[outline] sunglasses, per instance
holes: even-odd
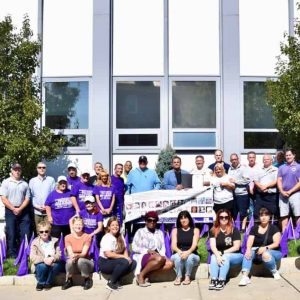
[[[150,223],[157,223],[157,220],[155,219],[147,219],[147,222]]]
[[[219,220],[229,220],[229,216],[219,216]]]
[[[46,169],[46,167],[42,166],[40,166],[36,168],[40,169]]]
[[[47,233],[49,233],[49,231],[47,230],[43,231],[39,231],[40,234]]]

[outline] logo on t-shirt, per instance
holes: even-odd
[[[225,240],[225,245],[227,246],[231,246],[232,244],[232,238],[230,237],[226,237]]]

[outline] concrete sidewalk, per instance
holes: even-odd
[[[208,291],[208,279],[201,279],[193,282],[188,286],[174,286],[172,282],[158,283],[153,283],[151,287],[143,288],[137,286],[133,284],[125,285],[120,291],[110,291],[106,289],[104,285],[99,286],[95,286],[91,289],[87,291],[83,291],[82,287],[78,286],[73,287],[63,292],[60,287],[55,287],[48,291],[35,292],[35,286],[0,286],[0,291],[1,299],[17,300],[32,299],[55,300],[55,299],[66,300],[88,299],[107,300],[115,300],[119,299],[134,300],[213,300],[215,299],[220,300],[220,296],[224,300],[246,300],[250,299],[261,300],[281,300],[285,299],[292,300],[300,299],[300,273],[291,273],[283,276],[291,283],[289,283],[283,279],[276,281],[272,278],[252,277],[252,283],[246,287],[238,287],[240,276],[231,279],[223,291]]]

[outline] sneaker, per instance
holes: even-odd
[[[215,290],[216,284],[217,286],[218,280],[216,279],[211,279],[210,283],[209,284],[209,290]]]
[[[215,290],[220,290],[224,289],[225,285],[225,280],[218,280],[217,284],[215,286]]]
[[[93,280],[90,278],[86,278],[84,282],[84,284],[83,289],[86,290],[90,289],[93,285]]]
[[[36,291],[42,291],[44,287],[44,285],[38,283],[36,286]]]
[[[64,290],[65,290],[73,286],[73,282],[72,278],[70,278],[62,285],[61,289]]]
[[[250,278],[248,276],[244,275],[243,275],[239,283],[239,286],[245,286],[251,283]]]
[[[118,289],[122,289],[123,287],[119,282],[115,282],[117,283],[114,285],[116,285]]]
[[[109,281],[106,286],[106,288],[113,291],[114,290],[118,290],[118,285]]]
[[[44,287],[45,290],[50,290],[52,288],[52,284],[45,284]]]
[[[277,271],[273,273],[273,276],[275,280],[280,280],[281,278],[281,277],[278,271]]]

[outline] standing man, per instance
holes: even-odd
[[[182,174],[190,174],[186,171],[181,169],[181,158],[178,156],[174,156],[172,159],[172,165],[173,169],[168,171],[164,174],[163,183],[163,188],[167,190],[175,190],[173,189],[180,190],[185,188],[182,184]]]
[[[138,161],[139,165],[140,166],[135,169],[130,171],[128,178],[127,185],[129,190],[129,194],[148,191],[156,189],[160,189],[161,183],[155,171],[147,167],[148,161],[146,156],[140,156]]]
[[[37,165],[37,176],[33,178],[29,181],[30,198],[34,209],[34,215],[35,227],[37,228],[38,223],[42,221],[46,221],[47,217],[45,206],[45,202],[48,196],[55,188],[55,181],[53,177],[46,175],[46,164],[40,161]]]
[[[117,163],[114,169],[114,173],[111,177],[112,184],[115,190],[115,203],[113,211],[113,213],[118,219],[121,226],[122,226],[123,220],[123,213],[124,201],[125,187],[124,180],[121,176],[123,172],[123,166],[121,163]]]
[[[223,157],[223,151],[219,149],[217,150],[216,150],[214,154],[215,160],[215,162],[208,167],[211,171],[211,173],[214,172],[215,165],[218,163],[224,164],[223,165],[226,173],[228,173],[228,169],[229,171],[230,165],[228,163],[224,162]]]
[[[259,217],[259,212],[262,207],[267,208],[272,216],[277,216],[278,212],[277,197],[277,182],[278,168],[272,165],[272,156],[266,153],[263,157],[263,166],[260,170],[256,177],[254,177],[254,182],[256,189],[256,201],[254,209],[254,216],[257,220]]]
[[[96,162],[94,165],[94,170],[96,175],[91,176],[90,179],[90,184],[95,185],[97,181],[97,177],[98,177],[101,171],[103,171],[103,166],[101,162]]]
[[[190,173],[193,175],[193,188],[201,188],[207,184],[204,183],[209,183],[210,181],[210,173],[211,173],[210,169],[204,167],[205,162],[204,158],[205,157],[201,155],[197,155],[195,158],[195,161],[196,167],[192,169]]]
[[[280,195],[279,196],[279,204],[280,214],[281,220],[282,232],[284,231],[288,223],[288,218],[291,212],[295,218],[295,220],[297,223],[300,216],[300,166],[295,160],[295,151],[292,149],[287,149],[285,152],[286,165],[282,165],[279,169],[278,174],[277,184]]]
[[[80,182],[80,178],[81,177],[77,176],[77,168],[75,164],[73,163],[69,163],[67,168],[68,174],[67,179],[68,189],[71,190],[72,190],[72,187]]]
[[[234,197],[234,215],[237,215],[238,211],[240,214],[240,219],[242,220],[242,224],[241,229],[243,233],[245,231],[248,213],[250,201],[248,193],[248,187],[250,180],[248,176],[246,167],[241,165],[238,155],[234,152],[230,157],[231,166],[229,170],[228,175],[232,177],[231,182],[235,184]]]
[[[26,234],[28,239],[30,238],[30,214],[29,203],[30,193],[28,184],[21,178],[21,164],[16,163],[11,166],[11,176],[3,181],[0,194],[3,203],[5,207],[5,216],[7,237],[8,251],[8,256],[15,258],[17,254],[17,239],[23,240]]]

